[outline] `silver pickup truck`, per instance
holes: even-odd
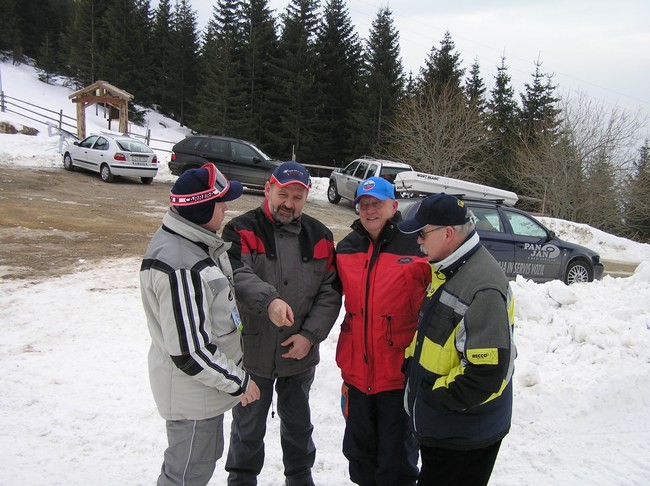
[[[368,157],[362,157],[351,162],[346,167],[337,169],[331,173],[329,183],[327,194],[329,202],[337,205],[342,198],[351,201],[355,198],[357,189],[361,182],[366,179],[375,176],[382,177],[394,184],[395,177],[398,173],[408,171],[413,171],[412,167],[405,163]]]

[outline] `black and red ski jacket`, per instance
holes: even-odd
[[[420,252],[416,234],[407,235],[400,232],[396,226],[401,217],[398,212],[385,226],[375,244],[358,219],[352,225],[353,231],[337,244],[336,255],[337,269],[342,285],[345,298],[345,316],[341,326],[336,355],[343,381],[368,394],[404,388],[404,376],[401,370],[405,348],[410,344],[417,326],[418,312],[427,287],[431,279],[431,268],[425,256]]]

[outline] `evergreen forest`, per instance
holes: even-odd
[[[594,101],[584,94],[561,97],[552,73],[544,72],[542,60],[531,63],[530,79],[519,94],[513,88],[506,58],[502,56],[493,79],[485,80],[476,60],[467,71],[450,32],[435,40],[418,72],[404,72],[400,51],[400,39],[390,7],[379,7],[366,38],[362,40],[352,22],[345,0],[291,0],[285,10],[276,15],[265,0],[217,0],[202,31],[191,0],[142,0],[0,0],[3,17],[0,33],[0,53],[14,63],[34,62],[44,83],[64,78],[75,90],[102,79],[136,96],[130,114],[136,124],[145,108],[154,109],[199,133],[230,136],[252,141],[270,155],[280,159],[340,168],[362,154],[405,161],[420,171],[472,181],[514,191],[521,197],[518,206],[549,216],[581,222],[612,233],[650,242],[650,144],[641,134],[648,131],[647,118]]]

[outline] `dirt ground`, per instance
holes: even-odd
[[[110,184],[102,182],[97,174],[82,171],[68,172],[62,168],[40,169],[6,166],[0,166],[0,279],[35,279],[60,275],[76,271],[80,267],[106,258],[141,257],[152,235],[159,226],[168,205],[168,196],[171,184],[154,180],[151,185],[142,185],[138,179],[119,179]],[[332,230],[337,241],[347,234],[355,215],[349,203],[343,202],[336,206],[325,202],[308,202],[305,212],[320,219]],[[245,193],[241,198],[228,204],[230,208],[227,219],[258,206],[262,201],[262,193]]]
[[[0,165],[0,279],[37,279],[70,273],[102,259],[142,256],[152,235],[159,226],[167,207],[170,183],[155,181],[150,185],[142,185],[138,179],[119,179],[111,184],[102,182],[97,174],[82,171],[68,172],[61,168],[39,169]],[[315,201],[308,204],[305,212],[323,221],[332,231],[337,242],[349,232],[349,226],[356,217],[349,202],[343,201],[338,205]],[[245,193],[241,198],[229,204],[230,209],[227,220],[259,205],[262,201],[262,193]],[[615,276],[626,276],[632,273],[636,265],[605,261],[605,272]]]

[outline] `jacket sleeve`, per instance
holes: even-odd
[[[497,290],[483,290],[477,293],[463,318],[464,336],[457,336],[457,345],[459,337],[464,338],[464,348],[460,363],[447,374],[436,380],[431,391],[424,395],[425,402],[433,408],[456,411],[466,410],[482,404],[500,395],[507,385],[512,374],[514,355],[506,298]]]
[[[334,242],[330,240],[322,240],[327,248],[326,268],[317,293],[310,310],[303,324],[300,333],[308,339],[314,344],[320,343],[326,339],[335,323],[341,309],[341,282],[336,272],[334,246]]]
[[[263,245],[251,231],[247,232],[247,237],[242,237],[242,231],[229,223],[224,227],[222,239],[231,243],[228,254],[232,268],[237,290],[237,299],[248,309],[261,316],[267,316],[267,308],[271,301],[280,297],[276,288],[259,277],[253,270],[252,256],[258,251],[257,245]]]
[[[329,240],[323,240],[327,247],[327,262],[325,271],[318,291],[315,297],[309,313],[304,321],[300,334],[304,335],[307,338],[314,344],[320,343],[326,339],[340,313],[342,299],[341,294],[341,284],[335,268],[335,257],[333,241]]]
[[[156,299],[160,304],[160,319],[165,349],[177,368],[209,387],[213,387],[235,396],[244,392],[248,386],[249,378],[241,363],[241,352],[238,353],[240,338],[228,307],[230,287],[225,276],[219,272],[208,279],[204,278],[198,270],[180,269],[155,279],[154,290],[156,294]],[[223,337],[219,344],[211,340],[214,335]],[[228,356],[239,356],[237,363]]]

